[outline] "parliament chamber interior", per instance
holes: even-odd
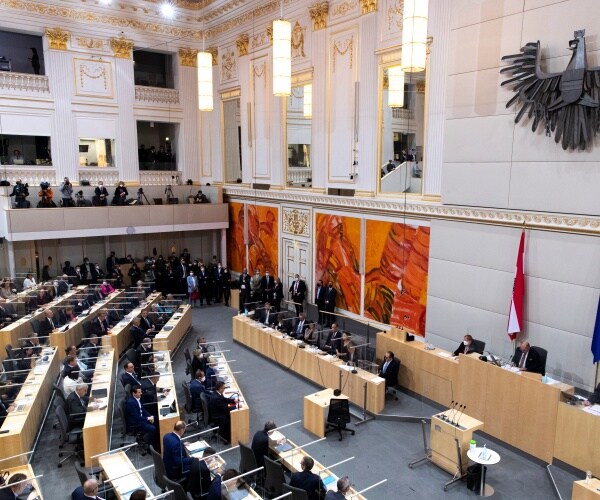
[[[0,6],[0,499],[314,499],[571,498],[578,500],[600,498],[600,195],[600,10],[593,0],[123,0],[13,0]]]

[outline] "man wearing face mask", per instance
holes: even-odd
[[[266,269],[265,275],[261,278],[262,298],[263,303],[269,300],[274,287],[274,278],[270,275],[270,271]]]
[[[328,284],[327,290],[325,292],[325,310],[328,313],[333,313],[335,309],[337,293],[337,290],[333,287],[333,283],[330,281]],[[333,323],[333,314],[326,314],[324,320],[329,324]]]
[[[101,180],[98,185],[95,189],[95,195],[92,201],[94,206],[107,206],[108,191],[104,186]]]
[[[250,300],[251,288],[251,280],[246,268],[244,268],[242,273],[239,278],[239,287],[240,291],[239,300],[239,313],[244,313],[246,304]]]
[[[305,299],[306,291],[306,283],[300,279],[299,274],[296,274],[293,282],[290,287],[289,291],[291,295],[291,299],[294,303],[295,308],[296,312],[296,316],[299,316],[302,311],[303,313],[303,303]]]
[[[459,344],[458,348],[454,351],[453,355],[456,357],[460,354],[469,354],[475,352],[477,352],[476,345],[471,335],[468,334],[464,336],[464,341]]]
[[[198,274],[198,285],[200,293],[200,305],[202,305],[205,300],[207,305],[211,305],[210,296],[210,287],[211,281],[208,273],[204,265],[201,265],[200,270]]]
[[[128,191],[125,186],[124,182],[120,182],[118,186],[115,191],[112,203],[112,205],[124,206],[128,195]]]

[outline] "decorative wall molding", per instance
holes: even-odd
[[[138,102],[160,104],[176,105],[180,104],[179,91],[175,89],[170,89],[153,87],[139,86],[135,86],[135,101]]]
[[[248,34],[241,34],[236,41],[236,44],[238,51],[240,57],[248,55],[249,42],[249,38]]]
[[[110,45],[113,51],[115,57],[120,58],[127,59],[132,58],[132,50],[134,45],[133,41],[127,39],[122,36],[117,38],[112,38],[110,41]]]
[[[91,185],[97,185],[101,180],[110,192],[110,186],[116,186],[120,179],[119,171],[115,168],[88,168],[90,169],[81,168],[78,173],[79,175],[79,183],[83,180],[89,181]]]
[[[67,50],[67,46],[70,36],[70,32],[57,27],[58,28],[45,28],[45,35],[48,40],[48,45],[50,49],[55,50]]]
[[[80,48],[87,49],[100,50],[104,50],[106,46],[105,40],[87,37],[77,36],[75,39],[75,45]]]
[[[310,16],[313,23],[313,31],[316,31],[327,28],[327,19],[329,11],[329,1],[322,1],[314,4],[310,6],[309,11]]]
[[[207,50],[208,52],[212,54],[212,65],[214,66],[218,65],[218,48],[216,47],[209,47]]]
[[[291,42],[292,56],[293,58],[300,57],[306,57],[304,49],[304,37],[306,28],[300,25],[300,24],[297,20],[293,27],[291,35]]]
[[[330,196],[308,191],[258,191],[225,185],[223,190],[229,201],[250,200],[254,202],[299,204],[308,206],[377,215],[404,216],[420,219],[435,219],[450,220],[517,227],[525,227],[529,229],[557,231],[600,236],[600,217],[563,214],[553,214],[485,208],[456,206],[424,201],[410,200],[406,203],[378,198],[362,198]]]
[[[221,80],[224,81],[235,79],[237,75],[237,62],[236,58],[235,53],[230,47],[226,48],[221,56]]]
[[[14,91],[17,93],[22,93],[49,94],[49,81],[48,76],[8,72],[0,72],[0,89],[6,91],[10,94]]]
[[[111,62],[97,59],[85,59],[73,58],[75,81],[76,79],[75,94],[79,96],[102,98],[113,98],[112,66]]]
[[[346,16],[353,12],[358,6],[358,0],[345,0],[341,2],[333,5],[332,4],[331,15],[332,18],[337,18]]]
[[[352,69],[353,63],[354,38],[355,37],[351,36],[344,40],[337,40],[333,41],[332,46],[332,72],[336,72],[336,58],[338,55],[342,57],[349,53],[349,68]]]
[[[182,172],[178,171],[139,171],[139,181],[141,186],[159,185],[164,186],[173,184],[173,176],[178,176],[181,180],[182,176]]]
[[[372,12],[376,12],[377,10],[378,4],[378,0],[358,0],[360,1],[361,9],[361,14],[364,15]]]
[[[309,231],[310,227],[310,210],[302,210],[295,208],[291,208],[283,207],[283,223],[282,232],[295,235],[299,235],[309,237],[310,235]]]
[[[187,67],[197,67],[197,59],[198,51],[199,50],[185,47],[183,47],[178,49],[179,61],[179,65]]]
[[[18,179],[21,179],[23,183],[28,183],[30,192],[37,192],[41,182],[46,181],[52,185],[56,185],[56,169],[52,166],[17,166],[3,165],[2,168],[1,178],[10,182],[12,187]]]

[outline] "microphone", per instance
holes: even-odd
[[[459,421],[463,414],[464,414],[464,410],[466,409],[466,405],[463,405],[463,409],[457,420],[455,425],[458,427],[459,427]]]
[[[461,408],[463,408],[463,407],[462,403],[458,408],[454,415],[454,418],[452,422],[453,425],[457,425],[457,418],[456,418],[461,412]]]
[[[449,414],[447,414],[444,412],[441,416],[442,419],[447,421],[449,418]],[[452,400],[448,408],[450,411],[455,403],[454,400]]]

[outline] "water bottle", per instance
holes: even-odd
[[[476,448],[476,441],[474,440],[470,440],[469,446],[471,451],[475,450]]]

